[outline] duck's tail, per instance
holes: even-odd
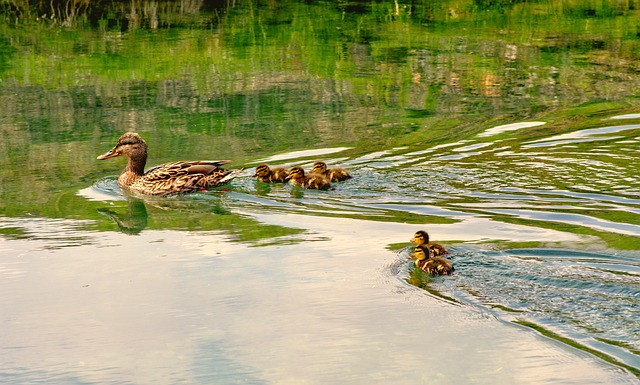
[[[245,171],[244,169],[240,169],[238,170],[233,170],[228,174],[219,180],[220,184],[224,184],[230,181],[240,175],[244,173]]]

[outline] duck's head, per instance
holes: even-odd
[[[286,180],[295,179],[300,179],[305,177],[304,169],[302,167],[296,166],[289,170],[289,172],[286,178],[285,177]]]
[[[312,165],[311,172],[322,174],[326,172],[327,168],[327,164],[325,162],[319,161],[317,162],[316,162]]]
[[[414,248],[413,257],[418,261],[430,258],[432,257],[431,250],[425,245],[419,245]]]
[[[269,176],[270,172],[271,172],[270,167],[266,164],[261,164],[256,167],[256,171],[253,177],[265,177]]]
[[[98,160],[103,160],[123,155],[132,160],[139,161],[146,161],[147,153],[147,146],[145,141],[136,133],[129,132],[122,135],[115,146],[109,151],[97,157]]]
[[[426,244],[429,243],[429,236],[427,232],[423,230],[420,230],[415,233],[413,238],[409,241],[415,243],[418,245]]]

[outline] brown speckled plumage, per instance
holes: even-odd
[[[327,163],[320,161],[313,163],[312,167],[311,172],[325,176],[330,182],[338,182],[346,180],[352,178],[352,177],[346,169],[342,168],[335,168],[327,169]]]
[[[147,144],[137,133],[124,133],[112,150],[96,158],[102,160],[123,155],[129,159],[125,168],[118,178],[118,183],[121,187],[134,192],[146,195],[154,195],[158,196],[187,193],[218,187],[226,184],[242,172],[242,170],[228,170],[220,167],[230,162],[226,160],[218,161],[181,161],[161,164],[144,172],[147,156]]]
[[[304,170],[300,167],[297,166],[290,169],[289,174],[287,178],[292,185],[302,187],[308,189],[329,190],[333,189],[330,183],[324,176],[317,174],[311,173],[305,176]]]
[[[257,178],[258,181],[266,183],[275,183],[273,182],[281,183],[285,183],[287,180],[288,172],[285,168],[279,167],[270,168],[267,164],[261,164],[256,167],[256,173],[252,176]]]
[[[431,275],[451,275],[455,270],[450,261],[441,257],[433,256],[430,249],[427,245],[423,244],[415,247],[414,251],[415,265],[419,268]]]
[[[449,254],[448,249],[444,246],[438,243],[429,242],[429,236],[427,232],[422,229],[414,234],[414,237],[410,241],[415,243],[419,246],[422,245],[426,245],[431,251],[434,257],[441,257]]]

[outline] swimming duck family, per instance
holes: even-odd
[[[305,175],[304,168],[296,166],[289,170],[289,173],[286,179],[289,180],[291,185],[296,186],[302,187],[308,189],[328,190],[333,189],[328,179],[323,176],[319,174],[314,173],[310,173]]]
[[[145,171],[144,170],[147,158],[147,143],[136,133],[129,132],[122,135],[115,146],[109,151],[97,157],[98,161],[120,156],[128,157],[127,165],[118,178],[117,183],[123,188],[140,194],[160,196],[188,193],[218,187],[226,184],[244,171],[242,170],[227,170],[220,166],[231,162],[227,160],[211,161],[181,161],[162,164]]]
[[[261,164],[256,167],[256,171],[253,176],[259,181],[265,183],[286,183],[288,174],[288,172],[285,168],[281,167],[277,167],[271,168],[266,164]]]
[[[450,261],[441,257],[433,256],[430,248],[425,244],[415,246],[414,251],[415,265],[422,270],[431,275],[451,275],[455,270]]]
[[[436,257],[441,257],[449,254],[448,249],[444,246],[438,243],[430,242],[429,235],[426,231],[420,230],[415,233],[413,238],[409,241],[416,243],[417,246],[426,245],[430,249],[433,256]]]
[[[332,168],[328,169],[326,163],[322,161],[317,161],[312,166],[311,172],[322,175],[327,178],[331,182],[338,182],[346,180],[352,178],[352,177],[346,169],[342,168]]]

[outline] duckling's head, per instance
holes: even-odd
[[[147,156],[147,146],[145,141],[136,133],[129,132],[122,135],[115,146],[108,152],[97,157],[98,160],[103,160],[123,155],[129,158],[129,159],[145,163]]]
[[[429,243],[429,236],[427,232],[423,230],[420,230],[415,233],[413,238],[409,241],[415,243],[418,245],[426,244]]]
[[[301,167],[297,166],[290,168],[288,175],[285,179],[287,180],[294,179],[300,179],[305,177],[304,169]]]
[[[270,167],[266,164],[261,164],[256,167],[256,171],[253,177],[266,177],[270,175],[271,171]]]
[[[414,248],[414,255],[413,253],[414,258],[418,261],[426,259],[433,257],[432,256],[431,250],[425,245],[419,245]]]
[[[316,162],[312,165],[311,172],[322,174],[326,172],[327,168],[327,164],[325,162],[319,161],[317,162]]]

